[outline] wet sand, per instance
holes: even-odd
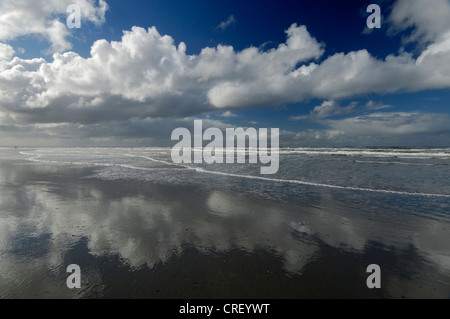
[[[450,281],[448,252],[450,224],[440,221],[426,220],[393,211],[378,212],[373,206],[364,209],[349,202],[336,201],[329,193],[320,194],[319,198],[308,202],[271,200],[251,195],[191,186],[172,186],[133,180],[104,180],[92,177],[98,168],[49,165],[17,161],[1,160],[0,166],[0,297],[5,298],[292,298],[450,298]],[[66,287],[66,266],[78,263],[82,273],[82,289],[71,290]],[[371,264],[379,264],[382,270],[382,289],[368,289],[366,267]]]

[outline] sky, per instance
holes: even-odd
[[[194,120],[202,118],[205,127],[231,127],[279,128],[281,147],[362,147],[369,146],[450,147],[450,0],[369,0],[263,1],[109,0],[0,0],[0,146],[172,146],[171,133],[177,126],[192,129]],[[366,10],[371,3],[381,7],[381,28],[367,28],[367,20],[372,13]],[[80,9],[80,28],[69,28],[68,20],[74,22],[67,9],[73,3]]]

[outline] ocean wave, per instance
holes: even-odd
[[[378,164],[391,164],[400,165],[419,166],[446,166],[450,164],[444,163],[412,163],[408,162],[388,161],[370,161],[362,160],[364,161],[358,160],[354,160],[354,162],[359,163]]]
[[[156,160],[149,157],[144,157],[153,161],[162,162],[167,164],[171,164],[184,167],[184,168],[194,170],[200,173],[212,174],[233,177],[266,181],[283,183],[298,184],[310,186],[330,188],[347,190],[360,191],[383,193],[395,194],[400,195],[417,196],[436,197],[441,197],[450,198],[450,194],[435,194],[416,192],[410,192],[389,190],[358,187],[344,186],[310,182],[298,180],[280,179],[264,177],[260,176],[248,175],[206,170],[202,168],[185,166],[171,163],[164,161],[160,160]],[[127,156],[132,156],[134,155],[127,154]]]
[[[421,150],[374,150],[346,149],[281,149],[279,154],[318,155],[329,155],[342,156],[365,157],[383,157],[406,158],[429,159],[433,158],[446,159],[450,159],[450,150],[438,150],[440,151],[427,150],[429,151]]]
[[[177,164],[160,159],[156,159],[149,156],[125,153],[119,154],[122,156],[138,158],[142,158],[150,161],[169,166],[167,167],[145,167],[116,163],[105,163],[82,161],[58,161],[45,159],[41,158],[44,156],[55,155],[53,154],[46,154],[26,152],[20,152],[21,155],[30,156],[27,160],[34,162],[50,164],[73,165],[111,167],[120,167],[128,169],[132,169],[148,171],[169,170],[174,169],[175,166],[178,169],[185,169],[204,174],[211,174],[237,178],[248,179],[277,183],[282,183],[302,185],[343,190],[368,192],[412,196],[433,197],[450,198],[450,194],[442,194],[419,192],[413,192],[384,189],[367,188],[363,187],[345,186],[291,179],[287,179],[273,178],[261,176],[241,174],[209,170],[200,167]],[[110,155],[119,156],[118,152]],[[382,163],[390,163],[388,162],[379,162]]]
[[[113,163],[86,162],[82,161],[60,161],[40,159],[41,157],[46,155],[41,154],[37,154],[22,152],[20,152],[21,155],[32,156],[26,160],[33,162],[46,164],[65,165],[89,166],[110,167],[119,167],[133,169],[149,171],[155,171],[165,169],[169,168],[157,167],[151,167],[153,168],[145,167],[135,166],[127,164]],[[63,154],[66,155],[68,154]]]

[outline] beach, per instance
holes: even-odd
[[[288,149],[281,152],[279,172],[273,176],[261,176],[257,165],[172,165],[169,148],[64,148],[22,149],[5,148],[0,150],[0,298],[178,298],[275,298],[450,298],[450,186],[449,149]],[[79,265],[81,270],[81,289],[68,289],[66,268],[72,264]],[[366,282],[368,277],[367,266],[377,264],[381,269],[381,289],[368,289]]]

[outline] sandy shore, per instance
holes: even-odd
[[[335,201],[328,193],[319,194],[322,199],[309,202],[269,200],[243,194],[189,186],[171,186],[133,180],[105,180],[90,177],[100,168],[47,165],[18,161],[0,160],[0,295],[4,298],[444,298],[450,297],[450,279],[444,253],[449,236],[449,225],[431,220],[407,222],[409,217],[386,211],[375,213],[373,207],[363,208],[350,202]],[[79,264],[82,274],[82,289],[71,290],[66,287],[66,267],[71,264]],[[366,267],[371,264],[379,264],[382,270],[382,289],[368,289]],[[422,227],[430,232],[418,232]]]

